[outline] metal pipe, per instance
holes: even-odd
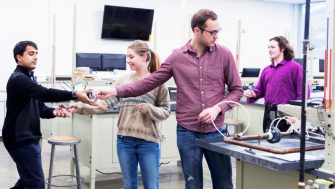
[[[307,68],[306,64],[307,58],[307,52],[309,48],[309,33],[310,13],[310,0],[306,0],[305,11],[305,24],[304,31],[303,52],[303,76],[302,97],[301,118],[301,125],[300,146],[300,156],[299,183],[304,183],[304,173],[305,153],[306,149],[305,147],[306,143],[305,139],[306,133],[306,110],[305,112],[306,106],[306,76]]]
[[[256,135],[251,135],[241,136],[236,134],[235,136],[234,134],[234,139],[237,140],[241,141],[244,140],[260,140],[267,139],[269,138],[269,134],[267,133],[264,133]],[[294,133],[290,132],[280,132],[281,137],[282,136],[286,136],[291,135]]]

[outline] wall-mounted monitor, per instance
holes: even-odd
[[[260,68],[243,68],[242,72],[241,77],[258,77],[260,72]]]
[[[76,53],[76,67],[89,67],[91,70],[96,71],[100,71],[101,69],[101,54],[99,53]]]
[[[102,54],[102,70],[105,71],[120,70],[126,70],[126,55],[124,54]]]
[[[105,5],[104,9],[102,29],[101,38],[107,39],[110,38],[130,40],[138,39],[145,40],[149,40],[150,34],[151,36],[153,18],[154,14],[154,10],[152,9],[135,8],[127,7],[113,6]]]

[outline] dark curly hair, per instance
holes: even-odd
[[[286,38],[282,36],[277,36],[272,38],[268,41],[273,41],[271,40],[277,41],[280,49],[284,49],[284,59],[289,61],[290,60],[294,59],[295,57],[294,51],[292,46],[291,46]]]

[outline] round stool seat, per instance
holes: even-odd
[[[50,159],[49,176],[46,180],[47,188],[51,189],[51,186],[58,187],[70,187],[77,186],[77,189],[81,189],[81,183],[82,181],[80,176],[79,163],[77,150],[77,146],[80,142],[80,138],[73,136],[67,135],[63,135],[61,136],[53,136],[48,138],[48,143],[51,144],[51,155]],[[53,165],[54,160],[55,146],[58,145],[65,145],[73,147],[74,163],[75,165],[76,175],[71,175],[73,174],[67,175],[52,175]],[[52,184],[52,179],[56,177],[65,177],[63,176],[67,177],[76,178],[76,184],[66,185],[58,185]]]
[[[65,135],[63,136],[53,136],[49,138],[48,139],[48,143],[58,145],[71,145],[78,144],[80,143],[80,139],[79,138],[74,136],[69,136]]]

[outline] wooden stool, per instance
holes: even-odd
[[[225,119],[223,124],[228,132],[230,134],[228,130],[229,125],[230,126],[233,126],[234,132],[233,134],[239,134],[237,133],[241,132],[243,124],[244,123],[239,120],[229,119]]]
[[[48,143],[52,145],[49,171],[49,176],[46,180],[47,186],[48,184],[48,189],[52,188],[51,187],[51,186],[58,187],[68,187],[77,186],[77,189],[81,189],[81,180],[79,168],[79,163],[77,151],[77,146],[80,142],[80,139],[74,136],[55,136],[48,138]],[[73,146],[74,152],[74,162],[76,171],[76,175],[56,175],[52,176],[53,166],[55,147],[56,145],[69,146]],[[71,185],[53,185],[52,182],[52,178],[57,177],[61,177],[64,176],[76,177],[77,184]]]

